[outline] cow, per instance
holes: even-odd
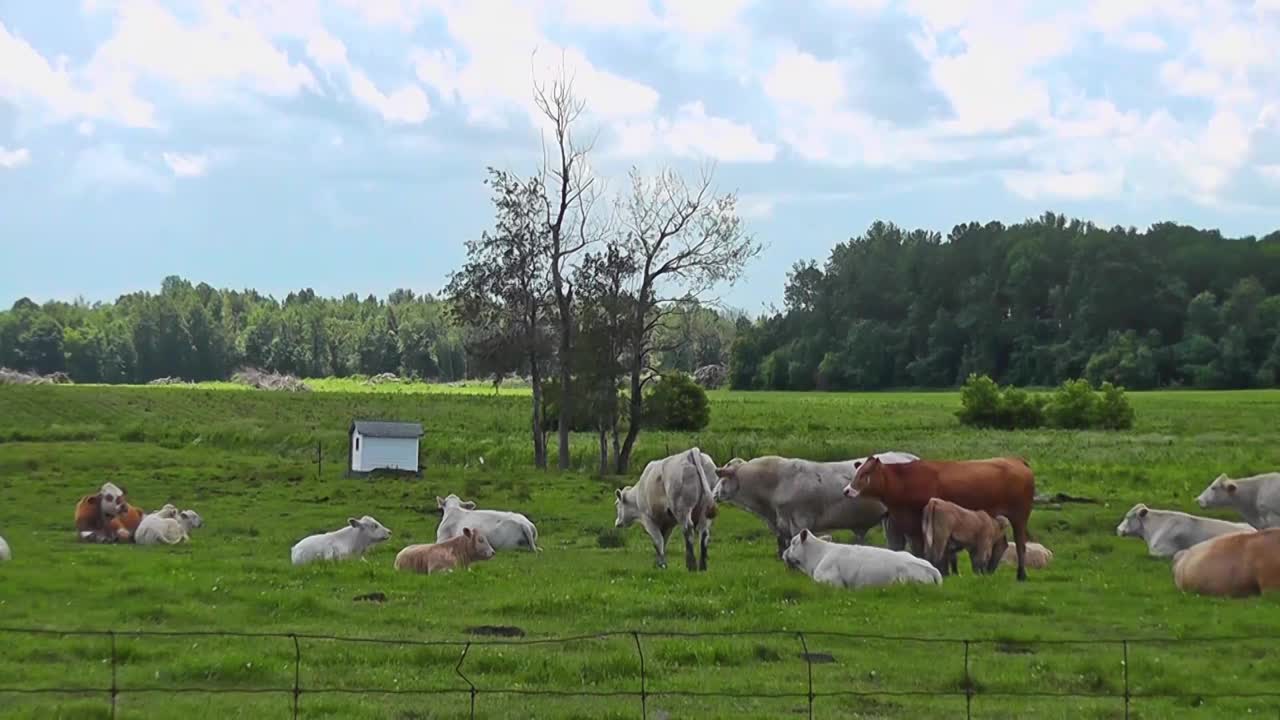
[[[11,551],[9,545],[3,537],[0,537],[0,562],[9,561],[12,557]]]
[[[497,553],[482,531],[474,530],[469,527],[462,527],[460,534],[442,542],[431,544],[416,544],[407,546],[398,553],[394,561],[394,568],[398,570],[422,573],[450,572],[458,568],[466,568],[474,562],[491,559]]]
[[[820,462],[775,456],[762,456],[746,462],[736,457],[714,472],[719,478],[712,493],[716,501],[738,506],[762,519],[775,536],[779,558],[801,528],[816,532],[851,530],[859,543],[865,542],[869,530],[883,523],[888,546],[893,549],[905,548],[905,536],[886,519],[886,508],[882,502],[869,498],[849,500],[842,496],[842,488],[851,481],[856,470],[865,462],[866,458],[835,462]],[[919,458],[908,453],[887,452],[879,455],[883,462],[908,462]]]
[[[134,535],[135,542],[140,545],[157,544],[161,543],[170,545],[188,541],[192,530],[203,526],[202,518],[193,510],[180,511],[171,504],[167,504],[159,511],[146,515],[143,519]]]
[[[803,529],[793,537],[782,558],[788,567],[801,571],[817,582],[843,588],[856,589],[885,586],[902,583],[942,584],[941,573],[928,562],[906,552],[865,545],[848,545],[831,542],[829,536],[817,536],[807,529]]]
[[[462,534],[462,528],[467,527],[481,531],[495,549],[513,549],[522,547],[534,552],[542,551],[537,545],[537,528],[525,515],[515,512],[492,510],[477,510],[474,502],[461,500],[457,495],[451,494],[444,498],[437,497],[437,506],[443,515],[436,534],[436,544]]]
[[[334,531],[311,535],[301,540],[291,548],[291,563],[296,566],[318,560],[343,560],[356,554],[363,560],[363,555],[368,548],[389,538],[392,532],[371,516],[366,515],[361,518],[348,518],[346,526]]]
[[[1280,473],[1272,472],[1232,480],[1225,474],[1220,474],[1195,500],[1202,509],[1229,507],[1235,509],[1247,523],[1258,530],[1280,527]]]
[[[113,483],[107,482],[102,485],[98,493],[82,497],[78,502],[75,511],[75,521],[78,539],[84,542],[109,543],[130,541],[143,517],[141,509],[128,503],[126,491]]]
[[[1027,568],[1040,570],[1047,567],[1053,559],[1053,552],[1045,546],[1036,542],[1028,542],[1026,546],[1025,562]],[[1000,565],[1011,565],[1016,566],[1017,561],[1016,554],[1005,552],[1001,555]]]
[[[657,567],[667,568],[666,541],[675,526],[681,527],[684,536],[686,568],[690,571],[706,571],[711,522],[718,512],[707,477],[716,470],[712,459],[696,447],[687,451],[647,463],[637,484],[615,490],[616,528],[624,528],[639,522],[650,536],[655,549]],[[693,542],[695,534],[699,539],[701,556],[700,561],[695,561]]]
[[[1211,596],[1240,598],[1280,590],[1280,528],[1269,529],[1220,535],[1177,552],[1173,557],[1172,566],[1175,585],[1181,591]]]
[[[1010,522],[1002,515],[994,517],[985,512],[969,510],[949,501],[934,496],[926,503],[923,513],[922,524],[925,558],[935,565],[944,576],[956,570],[956,551],[963,549],[968,551],[974,574],[989,574],[995,572],[1008,545],[1006,534]]]
[[[970,510],[982,510],[993,516],[1002,515],[1008,519],[1013,532],[1018,561],[1017,581],[1026,581],[1025,549],[1028,538],[1028,524],[1035,493],[1034,473],[1025,459],[1008,457],[961,461],[916,461],[904,463],[883,463],[873,456],[859,467],[851,483],[844,489],[845,495],[852,498],[868,496],[883,502],[895,524],[907,534],[914,553],[920,555],[923,550],[923,509],[931,498],[938,497]]]
[[[1192,515],[1177,511],[1152,509],[1140,502],[1131,508],[1116,528],[1117,537],[1140,537],[1146,542],[1150,557],[1170,558],[1180,551],[1202,542],[1221,535],[1245,531],[1253,531],[1254,527],[1248,524]]]

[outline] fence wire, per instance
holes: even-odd
[[[387,695],[426,696],[455,695],[469,698],[469,717],[475,719],[477,697],[484,695],[577,698],[612,698],[637,700],[639,717],[650,718],[650,699],[676,697],[805,701],[808,718],[813,719],[818,700],[834,698],[909,697],[964,698],[966,718],[972,718],[976,697],[1114,699],[1123,705],[1124,718],[1129,718],[1135,699],[1194,700],[1257,699],[1276,700],[1276,713],[1280,718],[1280,691],[1218,692],[1183,689],[1133,692],[1130,677],[1130,648],[1137,645],[1171,645],[1265,643],[1273,645],[1280,637],[1250,636],[1041,639],[948,638],[825,631],[762,630],[750,631],[676,631],[624,630],[545,638],[448,640],[398,639],[289,632],[112,630],[0,627],[0,640],[6,635],[106,638],[110,645],[110,687],[0,685],[0,695],[103,695],[110,702],[110,717],[115,719],[121,694],[275,694],[290,697],[292,718],[301,718],[303,695]],[[292,645],[292,686],[233,687],[166,685],[120,685],[118,670],[129,662],[121,659],[117,641],[122,638],[224,638],[254,640],[288,640]],[[701,640],[737,638],[772,638],[796,640],[806,667],[803,684],[790,691],[652,690],[644,641],[668,639]],[[582,688],[479,687],[467,674],[464,667],[473,648],[488,647],[522,648],[560,645],[610,639],[629,640],[638,661],[637,690],[597,690]],[[814,656],[810,651],[810,639],[839,640],[847,643],[894,642],[956,647],[963,655],[963,681],[957,690],[883,689],[816,690],[814,684]],[[980,645],[1108,647],[1119,652],[1122,668],[1122,691],[1089,692],[1048,689],[981,689],[972,674],[971,649]],[[459,652],[452,672],[462,684],[455,687],[427,688],[303,686],[304,644],[320,641],[388,646],[452,648]]]

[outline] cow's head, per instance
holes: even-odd
[[[783,552],[782,559],[788,568],[804,571],[808,564],[807,557],[816,549],[818,544],[831,541],[829,536],[818,537],[807,529],[803,529],[793,537],[790,544]]]
[[[639,520],[641,512],[636,500],[633,486],[627,486],[615,490],[615,507],[616,511],[615,528],[624,528]]]
[[[468,527],[463,527],[463,535],[470,543],[475,557],[482,560],[491,559],[497,553],[486,536],[481,532]]]
[[[994,536],[991,546],[989,555],[983,567],[979,568],[979,558],[971,558],[975,573],[984,572],[988,574],[993,573],[997,570],[1001,561],[1009,546],[1007,535],[1011,525],[1008,519],[1003,515],[998,515],[994,518],[993,531]]]
[[[203,520],[199,514],[192,510],[184,510],[178,513],[178,517],[188,528],[199,528],[203,526]]]
[[[437,497],[437,509],[443,512],[455,507],[467,510],[474,510],[476,506],[475,502],[462,500],[455,494],[451,494],[444,498]]]
[[[377,543],[387,540],[391,535],[391,531],[370,515],[366,515],[358,519],[356,518],[348,518],[348,525],[358,530],[373,543]]]
[[[108,517],[113,517],[127,512],[128,508],[125,491],[120,487],[110,482],[102,484],[99,492],[96,496],[97,504],[102,514]]]
[[[722,467],[716,469],[715,473],[718,479],[713,491],[713,499],[717,502],[729,502],[739,493],[740,485],[737,475],[739,467],[746,461],[735,457],[729,461]]]
[[[883,464],[877,456],[873,455],[857,466],[853,478],[843,491],[845,496],[852,499],[864,494],[875,496],[878,492],[879,481],[883,468]]]
[[[1220,474],[1196,499],[1198,506],[1205,509],[1231,505],[1238,488],[1237,483],[1225,474]]]
[[[1144,536],[1144,522],[1149,512],[1148,506],[1140,502],[1131,508],[1116,528],[1116,532],[1117,536],[1125,537],[1127,536],[1140,537]]]

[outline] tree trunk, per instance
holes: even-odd
[[[602,422],[598,433],[600,454],[599,465],[599,473],[600,477],[604,477],[608,475],[609,467],[609,451],[608,434],[607,429]]]
[[[641,374],[643,366],[643,358],[637,358],[632,361],[630,384],[630,396],[629,400],[630,414],[627,432],[620,451],[617,455],[617,461],[616,465],[618,474],[627,474],[631,457],[635,443],[641,429],[642,421],[641,416],[643,409]]]
[[[559,371],[560,387],[558,428],[558,466],[561,471],[570,469],[570,438],[573,400],[572,395],[572,331],[573,327],[572,308],[573,301],[571,288],[567,293],[562,291],[562,280],[558,269],[553,266],[553,281],[556,287],[557,303],[560,323],[559,344]]]
[[[539,469],[545,470],[547,466],[547,458],[546,435],[542,428],[543,400],[540,370],[535,351],[530,351],[530,375],[532,386],[532,429],[535,460],[535,466]]]

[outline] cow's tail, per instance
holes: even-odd
[[[702,455],[699,448],[695,447],[688,451],[689,460],[693,463],[699,478],[700,500],[698,506],[705,509],[704,515],[707,520],[714,519],[718,514],[718,508],[714,500],[713,494],[702,463]]]
[[[922,517],[924,551],[927,557],[931,552],[933,545],[933,517],[935,504],[930,502],[925,504]]]
[[[537,532],[535,527],[531,523],[522,526],[524,537],[530,548],[534,552],[541,552],[541,548],[537,547]]]

